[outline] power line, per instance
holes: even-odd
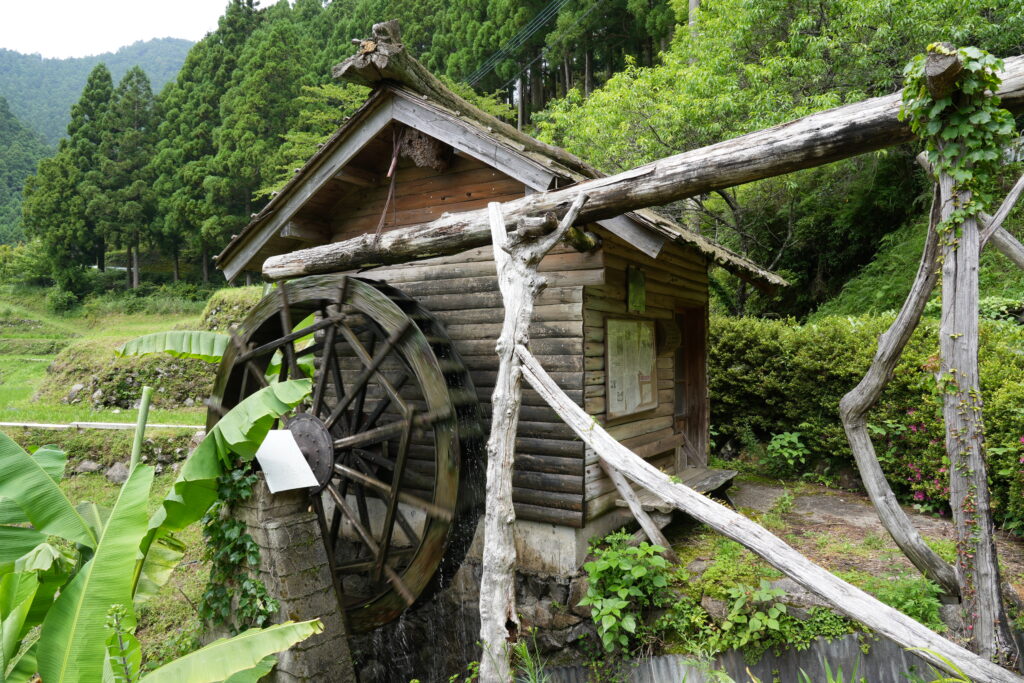
[[[466,80],[467,84],[474,85],[484,77],[501,61],[509,57],[523,45],[553,17],[563,7],[567,4],[570,0],[554,0],[546,6],[525,26],[519,32],[503,45],[477,68]]]

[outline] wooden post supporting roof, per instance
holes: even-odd
[[[898,118],[902,94],[895,93],[807,116],[800,119],[692,151],[674,155],[616,175],[584,181],[567,188],[534,194],[503,204],[502,213],[511,224],[523,217],[541,215],[550,211],[562,216],[576,195],[584,191],[590,198],[577,222],[586,223],[712,191],[820,165],[909,141],[913,134]],[[271,257],[263,265],[263,275],[270,280],[394,263],[456,253],[491,243],[487,210],[481,210],[445,215],[436,220],[378,235],[367,234],[357,238]],[[1005,107],[1016,113],[1024,112],[1024,55],[1006,59],[1000,96]],[[781,279],[763,270],[759,277],[755,270],[753,279],[769,285],[785,284]]]

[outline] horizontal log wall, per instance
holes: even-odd
[[[504,313],[490,247],[485,247],[454,256],[360,272],[360,276],[386,281],[417,300],[443,322],[474,383],[485,418],[489,421],[490,401],[496,374],[495,346]],[[578,527],[583,525],[584,457],[583,445],[535,392],[527,388],[523,393],[513,485],[517,518]],[[561,246],[543,260],[539,268],[550,284],[538,297],[534,322],[530,325],[531,347],[571,398],[582,406],[584,361],[583,318],[583,286],[604,282],[602,253],[581,254]]]
[[[610,234],[602,231],[606,281],[604,285],[588,285],[583,288],[584,337],[584,408],[619,441],[661,469],[674,470],[676,446],[682,446],[682,437],[674,427],[674,354],[671,350],[657,356],[657,405],[654,409],[609,421],[606,414],[605,325],[609,317],[628,317],[668,321],[674,319],[677,308],[707,307],[707,260],[694,250],[674,244],[666,244],[657,259],[650,258]],[[591,521],[615,507],[615,501],[619,496],[611,480],[600,467],[596,454],[588,452],[585,458],[584,487],[586,521]],[[631,265],[639,267],[644,272],[646,292],[646,310],[643,314],[627,312],[626,269]]]

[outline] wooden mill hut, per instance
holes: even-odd
[[[599,239],[599,248],[582,253],[567,245],[555,249],[539,265],[549,284],[536,301],[530,347],[561,387],[620,441],[663,470],[698,479],[707,465],[709,414],[707,373],[708,269],[715,264],[763,288],[785,284],[781,279],[700,235],[650,210],[639,210],[587,226]],[[349,118],[216,259],[228,280],[247,272],[260,272],[265,259],[291,251],[425,222],[448,212],[465,211],[598,177],[600,173],[570,153],[540,142],[475,107],[437,82],[404,82],[371,69],[345,70],[340,75],[372,87],[365,104]],[[597,460],[532,390],[525,390],[518,435],[513,498],[521,537],[520,562],[539,571],[565,574],[577,570],[589,538],[623,523],[622,514],[613,514],[619,494]],[[441,320],[471,376],[486,417],[496,373],[495,343],[504,317],[491,249],[487,246],[451,256],[362,270],[360,276],[385,281],[414,299]]]

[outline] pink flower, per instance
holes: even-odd
[[[911,426],[910,424],[910,430],[913,432],[917,432],[918,430],[918,429],[917,425],[912,424]]]
[[[913,496],[915,500],[922,501],[925,499],[925,495],[922,491],[917,491]]]
[[[1024,436],[1023,434],[1020,438],[1020,443],[1024,444]]]

